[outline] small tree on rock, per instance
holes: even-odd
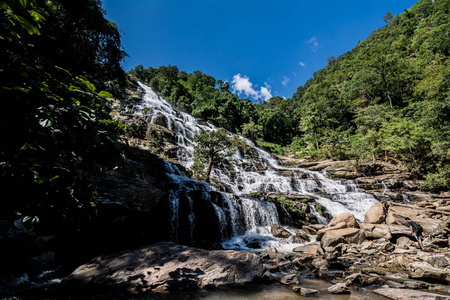
[[[210,175],[213,167],[218,161],[222,161],[228,157],[232,156],[237,149],[238,137],[230,137],[224,129],[215,131],[206,131],[201,133],[193,138],[194,145],[194,171],[198,174],[202,174],[206,164],[207,165],[204,175],[205,182],[210,182]]]

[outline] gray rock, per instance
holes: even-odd
[[[347,286],[346,283],[338,283],[328,288],[328,292],[334,294],[350,294],[350,291]]]
[[[281,226],[276,224],[272,224],[271,227],[271,232],[274,237],[283,238],[289,238],[292,234]]]
[[[298,286],[294,286],[293,289],[293,291],[297,292],[304,296],[308,296],[319,293],[319,291],[314,289],[304,288]]]
[[[439,268],[436,268],[425,262],[415,262],[410,264],[410,267],[415,271],[411,274],[411,278],[419,279],[423,279],[427,280],[431,279],[438,280],[438,281],[450,283],[450,270],[443,269]]]
[[[422,299],[449,300],[450,297],[432,293],[420,291],[407,289],[391,288],[383,287],[372,291],[376,294],[381,295],[387,298],[392,299],[405,300]]]
[[[258,255],[247,252],[224,250],[210,251],[179,245],[173,243],[163,242],[131,251],[108,256],[101,256],[94,259],[90,262],[79,267],[63,281],[75,288],[86,287],[117,288],[128,292],[143,291],[182,290],[251,282],[263,274],[263,265]]]
[[[384,208],[382,203],[378,203],[370,208],[365,214],[364,223],[376,224],[380,224],[384,222],[386,217],[385,214]]]
[[[280,281],[281,283],[286,285],[295,284],[299,284],[299,279],[297,275],[295,274],[290,274],[282,277]]]
[[[444,268],[450,265],[449,258],[443,255],[433,255],[435,256],[431,256],[426,259],[426,262],[433,266],[437,267],[441,267]]]
[[[391,233],[388,225],[384,224],[376,224],[360,223],[359,225],[362,230],[363,228],[366,238],[371,239],[378,239],[383,238],[387,240],[389,240],[393,237]]]
[[[346,228],[344,229],[340,229],[336,230],[328,231],[324,234],[321,240],[322,244],[322,247],[336,246],[341,243],[346,243],[344,242],[350,243],[359,244],[363,242],[365,238],[364,231],[360,229],[356,228]]]

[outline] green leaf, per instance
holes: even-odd
[[[98,95],[101,97],[109,98],[113,98],[113,95],[110,93],[106,91],[101,91]]]
[[[27,30],[27,31],[30,35],[37,34],[35,35],[40,35],[40,31],[39,31],[37,26],[33,25],[30,21],[23,17],[18,15],[15,15],[14,18],[18,21],[19,21],[22,27]]]
[[[82,77],[78,77],[78,78],[84,85],[86,87],[92,92],[95,92],[96,88],[95,85],[90,82]]]

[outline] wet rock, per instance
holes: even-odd
[[[350,294],[350,291],[347,286],[346,283],[338,283],[328,288],[328,292],[332,294]]]
[[[271,227],[271,232],[274,237],[281,238],[289,238],[292,234],[281,226],[276,224],[272,224]]]
[[[384,209],[383,203],[378,203],[370,208],[365,214],[364,223],[375,224],[380,224],[384,222],[386,217]]]

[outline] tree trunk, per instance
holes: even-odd
[[[206,172],[205,180],[208,184],[210,181],[210,176],[213,164],[214,156],[209,156],[209,161]]]
[[[314,139],[315,137],[316,147],[317,151],[319,151],[319,146],[317,138],[317,135],[315,131],[314,132]]]

